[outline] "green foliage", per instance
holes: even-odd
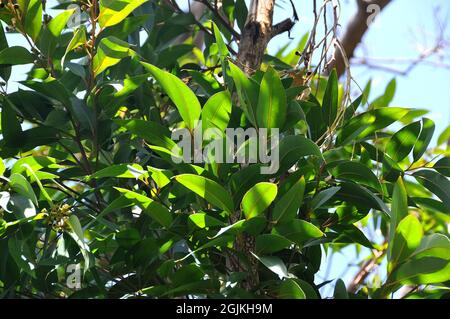
[[[440,297],[448,289],[450,248],[448,229],[450,206],[450,159],[444,146],[450,135],[448,130],[439,137],[439,148],[430,148],[436,125],[417,110],[389,106],[395,92],[395,80],[391,81],[383,95],[371,102],[369,98],[370,83],[354,102],[344,98],[335,70],[326,78],[315,74],[311,83],[297,85],[286,70],[297,63],[295,51],[265,57],[263,67],[252,76],[245,75],[234,58],[229,31],[209,12],[199,24],[192,15],[176,12],[164,1],[101,0],[96,30],[92,31],[89,19],[73,29],[66,26],[75,11],[60,3],[62,12],[43,24],[42,1],[19,1],[23,9],[14,13],[9,5],[0,9],[0,19],[10,26],[15,13],[17,32],[28,38],[33,47],[9,46],[2,29],[0,33],[0,77],[9,83],[12,65],[30,64],[31,68],[22,89],[10,93],[1,87],[0,194],[0,297],[67,297],[102,298],[143,297],[148,298],[199,297],[324,298],[321,288],[330,283],[315,276],[326,261],[322,251],[337,253],[350,246],[371,248],[373,262],[386,269],[387,276],[359,283],[357,295],[341,280],[335,281],[334,298],[387,298],[406,285],[414,285],[422,293]],[[275,173],[261,174],[262,163],[175,162],[184,155],[170,134],[185,127],[191,135],[214,127],[224,136],[227,129],[279,129],[279,168]],[[224,15],[243,28],[247,10],[245,1],[237,0],[224,5]],[[81,265],[80,290],[66,283],[72,265]],[[258,276],[258,284],[245,292],[242,287],[253,266]],[[200,33],[206,38],[204,51],[191,44]],[[384,239],[382,243],[367,235],[375,226]],[[239,251],[242,238],[249,238],[250,252]],[[185,43],[172,44],[184,33],[190,32]],[[303,50],[309,35],[304,36],[295,50]],[[231,267],[232,261],[240,263],[239,269]]]

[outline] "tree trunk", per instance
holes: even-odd
[[[247,75],[251,75],[259,69],[268,43],[272,37],[273,24],[274,0],[252,0],[244,29],[242,32],[237,58],[238,64]]]
[[[249,76],[256,72],[260,68],[265,51],[272,36],[273,25],[272,27],[274,4],[275,0],[252,0],[244,29],[242,31],[237,58],[237,65]],[[239,256],[232,256],[229,261],[232,271],[236,272],[247,271],[248,276],[242,283],[241,287],[249,292],[259,286],[258,261],[251,252],[255,252],[255,238],[247,233],[243,233],[237,236],[234,246],[234,248],[245,260],[245,264]],[[241,216],[238,210],[232,218],[232,223],[237,222]]]

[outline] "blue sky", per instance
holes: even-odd
[[[450,0],[394,0],[391,4],[384,10],[371,27],[363,42],[364,51],[360,48],[355,55],[360,56],[364,52],[371,57],[384,58],[415,58],[418,54],[416,44],[424,44],[423,39],[427,39],[431,46],[435,28],[434,8],[440,7],[439,12],[445,20],[450,20]],[[437,126],[437,133],[441,133],[450,123],[450,69],[439,68],[428,65],[419,65],[406,77],[396,76],[397,82],[397,90],[392,105],[396,106],[417,108],[430,110],[429,117],[435,121]],[[286,34],[280,35],[271,42],[269,46],[270,53],[274,53],[286,43],[291,42],[294,48],[299,39],[312,27],[312,0],[293,0],[300,17],[300,21],[294,28],[291,35],[295,40],[289,40]],[[321,283],[321,278],[327,275],[327,279],[341,278],[348,283],[359,268],[349,264],[358,260],[354,247],[350,247],[341,253],[335,254],[331,268],[327,271],[324,266],[318,275],[317,282]],[[357,83],[363,88],[370,78],[374,83],[371,99],[382,93],[386,85],[395,76],[390,73],[368,69],[363,67],[353,67],[352,72]],[[355,0],[341,0],[342,5],[341,22],[343,32],[349,20],[356,11]],[[278,22],[291,16],[292,11],[288,0],[279,0],[280,6],[276,8],[274,20]],[[23,80],[28,67],[14,67],[12,81]],[[25,41],[14,35],[8,35],[9,45],[26,45]],[[331,284],[324,289],[325,295],[330,295],[335,284]],[[17,88],[17,84],[11,84],[8,91],[12,91]],[[390,64],[394,68],[401,69],[405,66]],[[447,29],[447,37],[450,41],[450,29]],[[449,58],[449,49],[446,54]]]
[[[450,0],[393,0],[391,4],[382,11],[364,38],[363,44],[357,51],[356,56],[366,55],[377,58],[402,58],[413,59],[417,57],[419,53],[416,48],[418,44],[432,46],[435,32],[435,22],[434,11],[436,7],[443,20],[450,21]],[[364,67],[353,66],[352,73],[358,84],[363,88],[370,78],[373,82],[371,99],[383,93],[386,85],[395,76],[397,81],[397,89],[395,97],[392,103],[393,106],[417,108],[430,110],[431,112],[428,116],[436,122],[437,128],[437,133],[441,133],[450,123],[450,69],[421,64],[405,77],[382,71],[371,70]],[[290,41],[295,45],[303,34],[309,31],[312,25],[312,0],[295,0],[294,2],[301,20],[295,27],[291,35],[296,40],[289,40],[287,34],[281,35],[274,39],[269,46],[269,52],[273,53]],[[341,22],[341,34],[356,11],[355,0],[341,1],[342,5]],[[285,0],[285,4],[276,8],[274,20],[278,22],[290,16],[292,11],[289,2]],[[393,68],[401,70],[405,69],[406,65],[390,64]],[[450,40],[450,28],[446,29],[446,38]],[[446,51],[447,61],[450,61],[450,48]]]

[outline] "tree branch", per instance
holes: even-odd
[[[352,58],[356,49],[361,42],[369,27],[371,15],[372,16],[377,13],[372,10],[378,10],[381,12],[386,6],[392,2],[392,0],[357,0],[358,9],[356,14],[349,24],[345,33],[340,42],[348,60]],[[338,48],[335,52],[334,58],[328,66],[328,71],[331,71],[335,67],[339,76],[343,75],[345,71],[345,62],[344,57],[341,51]]]

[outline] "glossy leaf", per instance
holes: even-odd
[[[440,174],[431,170],[420,170],[413,174],[413,175],[419,182],[428,189],[439,198],[440,198],[449,212],[450,212],[450,182],[447,178]]]
[[[396,229],[392,243],[391,255],[389,263],[391,269],[395,267],[406,259],[412,255],[412,254],[420,244],[423,235],[423,231],[422,226],[417,218],[413,215],[409,215],[400,221]]]
[[[258,102],[258,96],[260,88],[252,79],[248,78],[242,70],[238,67],[232,63],[229,63],[230,71],[232,77],[235,83],[241,106],[249,121],[255,126],[257,126],[257,122],[256,115]]]
[[[262,182],[264,183],[259,183],[252,187],[244,196],[242,200],[241,206],[247,220],[256,217],[264,212],[268,208],[275,198],[278,190],[276,185],[272,183]]]
[[[262,255],[274,253],[286,248],[291,245],[291,241],[282,236],[273,234],[263,234],[256,237],[256,252],[258,255]]]
[[[256,112],[256,116],[258,127],[263,128],[282,128],[286,120],[287,107],[287,103],[285,90],[277,72],[273,68],[269,68],[266,72],[261,83],[261,85]]]
[[[92,179],[96,179],[108,177],[127,178],[133,178],[137,179],[146,173],[140,165],[136,164],[120,164],[116,165],[110,166],[99,171],[95,173],[88,178]]]
[[[293,279],[288,278],[280,285],[278,293],[278,298],[283,299],[306,299],[306,295],[296,281]]]
[[[304,195],[305,187],[305,180],[303,176],[299,181],[294,184],[286,194],[277,201],[272,212],[274,222],[279,223],[288,222],[296,217],[297,213],[299,209],[302,204]]]
[[[13,190],[29,199],[36,205],[38,205],[38,202],[35,194],[31,185],[26,179],[24,176],[15,173],[10,176],[10,185]]]
[[[299,245],[303,245],[307,241],[313,239],[322,237],[323,235],[322,231],[312,224],[303,220],[296,219],[288,223],[276,226],[273,231],[273,234],[277,234],[283,236]]]
[[[366,166],[358,162],[352,161],[341,161],[343,162],[331,163],[329,165],[329,169],[334,176],[339,179],[346,179],[372,188],[381,192],[381,186],[380,182],[375,174]]]
[[[437,144],[440,145],[441,145],[448,142],[450,139],[450,126],[449,126],[439,135]]]
[[[206,200],[213,205],[217,207],[230,213],[234,212],[234,206],[233,201],[228,191],[216,182],[210,179],[200,176],[191,174],[177,175],[175,179],[181,184],[191,191],[195,193]]]
[[[231,94],[227,91],[223,91],[218,93],[209,98],[209,99],[203,108],[202,113],[202,119],[203,133],[208,129],[217,129],[221,132],[224,132],[228,125],[230,119],[231,109]]]
[[[110,27],[120,23],[137,8],[148,1],[146,0],[100,0],[100,14],[98,18],[99,23],[102,28]]]
[[[334,298],[337,299],[349,299],[349,298],[345,284],[342,280],[343,279],[338,279],[336,282],[334,293]]]
[[[339,93],[337,73],[334,68],[328,79],[327,85],[324,96],[322,105],[322,109],[323,117],[329,127],[333,124],[337,116],[338,110],[338,97]]]
[[[399,162],[409,155],[413,149],[417,141],[421,131],[421,122],[415,122],[403,128],[399,131],[394,134],[388,143],[386,147],[386,152],[394,161]]]
[[[385,108],[377,109],[363,113],[351,119],[343,128],[338,138],[338,145],[345,145],[352,141],[356,141],[364,138],[375,132],[388,126],[404,117],[409,111],[408,109],[391,107],[389,108]]]
[[[286,266],[283,261],[279,258],[274,256],[258,256],[254,254],[253,254],[261,263],[281,278],[288,278],[289,276]]]
[[[331,187],[329,188],[324,190],[319,193],[312,199],[311,204],[311,210],[314,210],[319,208],[331,199],[341,188],[339,187]]]
[[[433,168],[441,174],[445,176],[450,177],[450,157],[446,157],[442,158],[433,165]]]
[[[29,0],[26,6],[26,10],[23,14],[25,23],[24,22],[24,27],[26,34],[30,36],[32,40],[36,40],[39,35],[41,31],[42,25],[42,0]]]
[[[391,213],[390,226],[390,239],[391,245],[389,245],[388,256],[389,260],[391,258],[392,250],[392,243],[394,239],[396,230],[399,223],[401,221],[408,215],[408,199],[406,190],[403,179],[400,177],[397,181],[394,187],[392,199]]]
[[[150,64],[142,63],[142,64],[152,75],[171,99],[177,108],[187,127],[192,130],[194,129],[200,117],[201,111],[201,107],[197,98],[193,92],[177,77]]]
[[[433,135],[435,131],[435,123],[431,120],[427,118],[423,118],[422,121],[422,129],[417,141],[414,147],[413,154],[414,161],[417,161],[423,156],[427,149],[432,139]]]
[[[101,40],[98,46],[96,54],[93,59],[93,71],[96,77],[97,76],[108,68],[115,65],[128,56],[132,56],[136,53],[132,50],[131,51],[129,44],[115,37],[111,36]]]
[[[172,214],[169,211],[165,206],[145,196],[138,193],[121,188],[116,187],[116,189],[124,195],[128,199],[132,200],[135,204],[140,206],[144,209],[144,213],[148,214],[151,217],[160,224],[166,228],[170,227],[173,220]]]
[[[7,65],[20,65],[33,63],[35,59],[33,55],[26,49],[22,47],[18,46],[14,46],[7,48],[3,49],[0,53],[0,64]]]

